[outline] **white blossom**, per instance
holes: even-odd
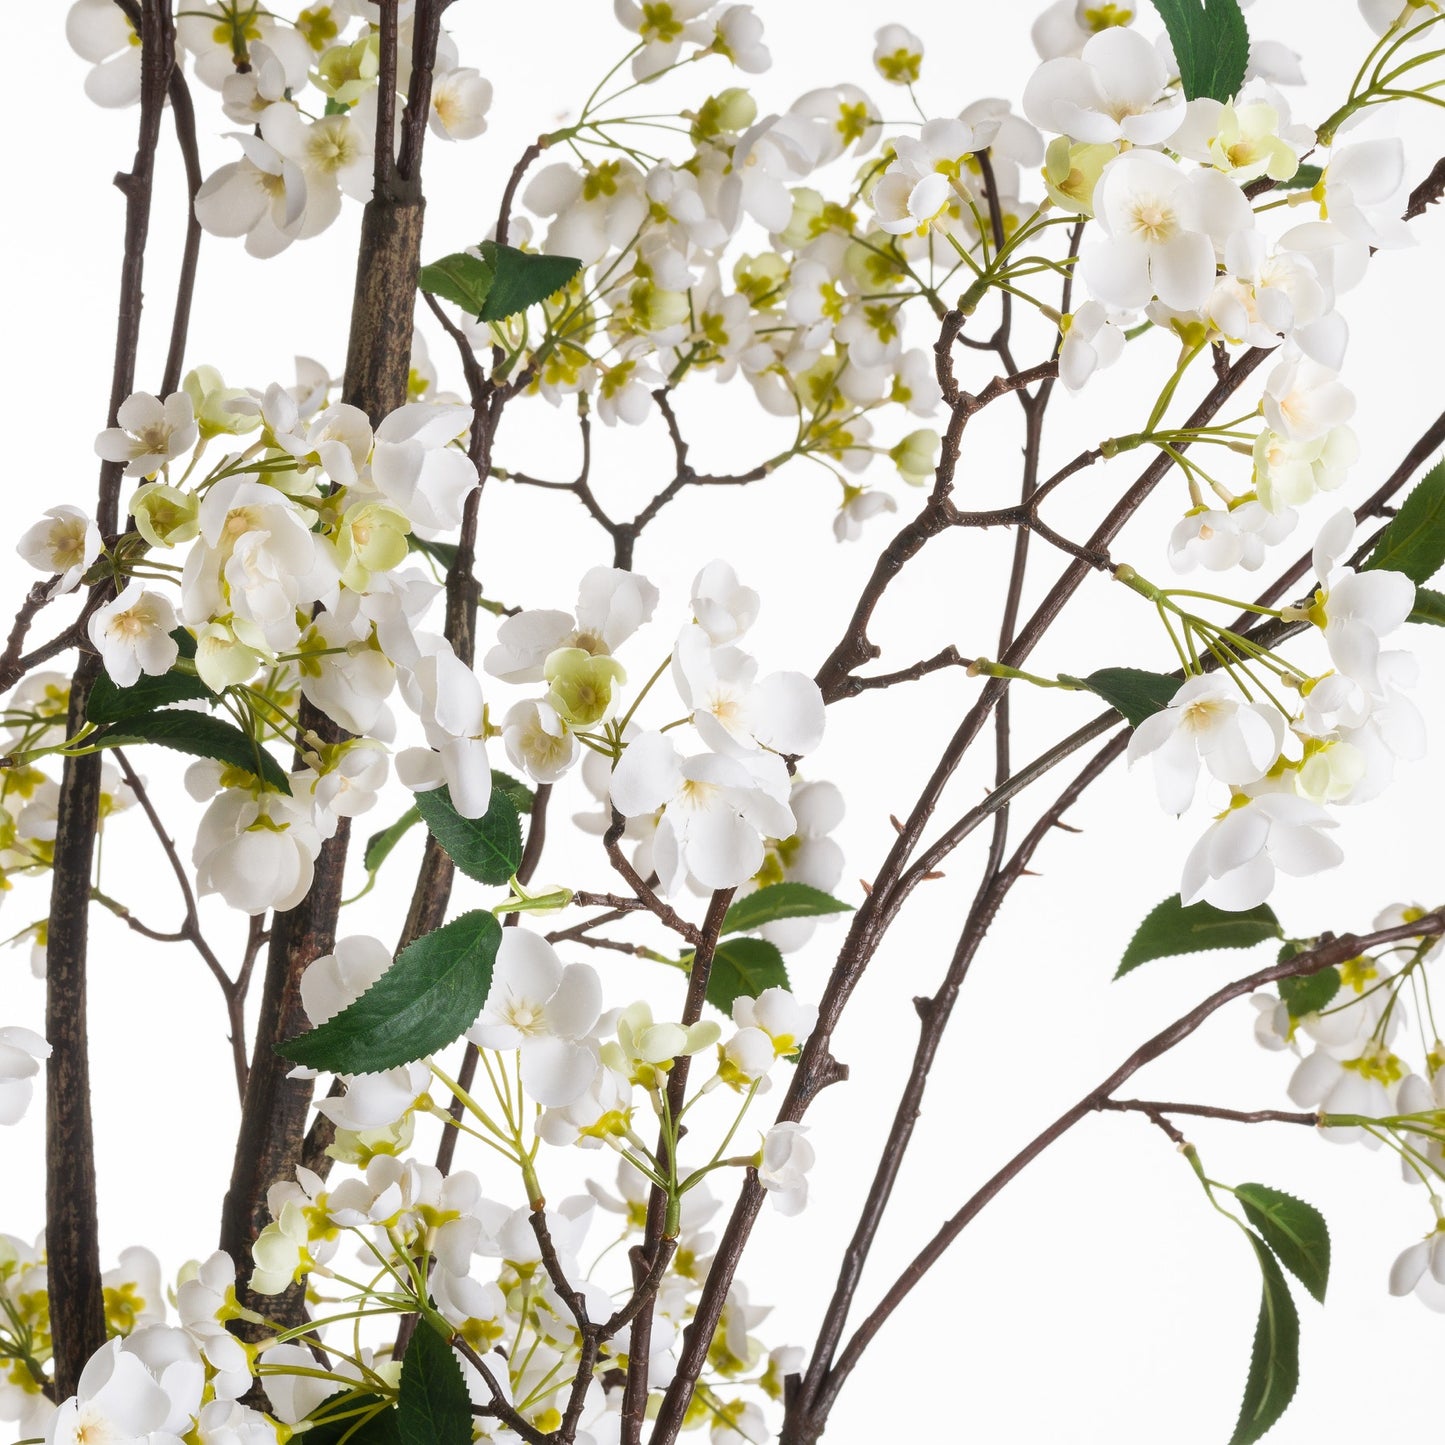
[[[107,673],[119,688],[133,686],[142,674],[159,675],[166,673],[175,663],[179,654],[178,644],[170,634],[178,627],[175,612],[170,600],[133,578],[119,595],[92,614],[87,627],[89,638],[100,654]]]
[[[84,573],[100,554],[103,542],[93,518],[78,508],[66,504],[47,509],[42,519],[23,533],[16,547],[17,552],[29,565],[46,574],[59,574],[54,590],[57,595],[69,592],[78,586]]]
[[[33,1079],[38,1075],[41,1065],[50,1055],[51,1047],[44,1038],[30,1030],[16,1026],[0,1027],[0,1125],[14,1124],[23,1116],[30,1102],[33,1091]]]
[[[786,1216],[797,1215],[806,1206],[808,1189],[807,1174],[816,1160],[815,1151],[803,1136],[809,1131],[801,1124],[785,1122],[774,1125],[764,1137],[758,1169],[758,1181],[768,1193],[779,1213]]]

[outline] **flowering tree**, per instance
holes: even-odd
[[[1445,624],[1445,465],[1445,416],[1412,420],[1404,458],[1360,456],[1347,377],[1349,292],[1406,245],[1445,188],[1445,164],[1409,177],[1398,127],[1439,98],[1442,10],[1426,0],[1359,0],[1359,75],[1331,114],[1301,122],[1285,97],[1301,58],[1250,32],[1236,0],[1050,6],[1032,27],[1040,63],[1020,98],[921,109],[922,42],[897,24],[876,33],[877,94],[833,84],[763,116],[746,89],[693,78],[771,62],[752,9],[708,0],[614,6],[628,39],[577,114],[517,157],[485,239],[423,236],[425,156],[483,134],[493,89],[442,28],[448,0],[337,0],[281,13],[254,1],[75,0],[65,25],[91,100],[139,123],[129,172],[114,373],[94,504],[69,487],[17,541],[36,571],[1,652],[0,864],[46,987],[46,1016],[0,1027],[0,1124],[18,1121],[45,1066],[47,1231],[35,1244],[0,1235],[0,1415],[45,1442],[594,1442],[816,1442],[874,1339],[987,1203],[1073,1127],[1102,1110],[1136,1115],[1173,1141],[1259,1266],[1263,1298],[1234,1443],[1258,1440],[1287,1409],[1298,1381],[1298,1290],[1324,1298],[1331,1244],[1320,1210],[1273,1185],[1215,1179],[1183,1131],[1192,1118],[1299,1127],[1395,1153],[1429,1205],[1388,1286],[1445,1310],[1445,1054],[1430,1007],[1445,908],[1344,894],[1348,933],[1271,909],[1276,878],[1346,867],[1335,809],[1371,801],[1424,746],[1410,628]],[[953,1209],[881,1293],[860,1292],[955,1005],[997,912],[1084,793],[1122,759],[1150,770],[1164,812],[1192,818],[1177,889],[1142,920],[1117,972],[1177,954],[1270,945],[1272,954],[1147,1038]],[[102,909],[151,942],[195,951],[221,991],[241,1114],[217,1251],[167,1283],[145,1247],[101,1261],[87,1043],[88,920]],[[891,929],[975,832],[985,841],[931,995],[853,1235],[804,1342],[768,1340],[746,1284],[750,1235],[763,1207],[797,1215],[828,1134],[807,1122],[820,1091],[850,1085],[834,1032]],[[831,653],[767,673],[750,650],[782,609],[741,556],[686,558],[691,590],[659,588],[633,565],[642,537],[665,508],[722,509],[809,462],[841,486],[832,534],[877,555],[858,596],[813,598],[835,629]],[[294,380],[235,387],[186,348],[201,243],[269,258],[360,212],[345,366],[299,358]],[[907,708],[946,673],[968,703],[859,893],[833,834],[876,754],[862,750],[830,781],[810,768],[834,709]],[[1261,1045],[1296,1054],[1286,1109],[1138,1098],[1133,1077],[1246,996]],[[476,566],[499,494],[542,503],[548,491],[580,503],[602,552],[580,577],[537,566],[525,608],[489,597]],[[1002,587],[973,587],[965,642],[876,665],[879,609],[927,609],[909,577],[952,537],[1002,552]],[[1104,606],[1105,592],[1152,620],[1158,648],[1046,674],[1026,667],[1059,622]],[[708,377],[744,394],[765,440],[744,470],[700,471],[686,421]],[[109,893],[98,841],[153,834],[183,914],[171,932]],[[592,464],[593,425],[665,435],[670,469],[629,516]],[[172,131],[189,183],[185,250],[175,279],[146,272],[154,175]],[[542,477],[497,447],[504,416],[544,410],[578,440],[576,477]],[[1045,425],[1059,387],[1113,408],[1091,446],[1055,465]],[[1000,501],[967,470],[979,426],[1016,427],[1023,464]],[[176,283],[162,374],[138,376],[143,286]],[[342,909],[372,889],[395,903],[397,945],[347,928]],[[987,796],[959,812],[948,787],[977,752],[989,753]],[[620,953],[653,966],[653,988],[634,999],[599,964]],[[236,158],[203,175],[197,130],[230,126]],[[1082,692],[1097,715],[1061,738],[1050,709]],[[387,862],[413,829],[426,839],[409,889]],[[1130,354],[1155,370],[1110,399],[1108,369]],[[1017,743],[1026,707],[1057,740],[1030,757]],[[655,109],[671,78],[695,87],[689,105]],[[213,894],[232,924],[223,941],[201,914]]]

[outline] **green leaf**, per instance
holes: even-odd
[[[1247,1232],[1263,1276],[1263,1292],[1246,1386],[1239,1419],[1229,1445],[1253,1445],[1279,1420],[1295,1394],[1299,1378],[1299,1319],[1284,1276],[1270,1249],[1254,1232]]]
[[[741,996],[755,997],[767,988],[791,986],[781,952],[772,944],[756,938],[734,938],[718,943],[706,987],[706,1000],[725,1013],[730,1014],[734,1000]]]
[[[1361,570],[1383,569],[1402,572],[1420,586],[1428,582],[1445,563],[1445,460],[1431,468],[1411,491],[1384,530]]]
[[[553,295],[567,286],[583,267],[581,261],[575,258],[528,253],[493,241],[483,241],[479,249],[495,276],[479,313],[479,319],[490,322],[504,320]]]
[[[459,550],[457,544],[425,540],[413,534],[408,534],[407,541],[409,551],[422,553],[432,558],[445,570],[449,572],[456,560]]]
[[[404,835],[422,819],[418,807],[412,806],[388,827],[372,834],[367,841],[363,856],[364,867],[368,873],[376,873]]]
[[[144,716],[127,716],[92,737],[92,744],[101,748],[153,743],[195,756],[210,758],[254,775],[259,767],[260,774],[271,788],[289,794],[290,786],[285,772],[267,751],[235,726],[209,715],[190,711],[163,711]]]
[[[480,317],[495,279],[493,268],[487,261],[464,252],[452,254],[420,268],[417,279],[418,289],[456,304],[470,315]]]
[[[472,1418],[468,1391],[458,1363],[449,1345],[423,1320],[413,1334],[401,1367],[396,1423],[401,1445],[470,1445],[472,1437]]]
[[[853,906],[843,902],[818,889],[799,883],[784,882],[764,887],[732,904],[726,912],[722,926],[722,934],[751,931],[771,922],[785,919],[820,916],[853,910]]]
[[[504,772],[495,769],[491,772],[493,789],[507,795],[519,814],[528,815],[532,812],[535,795],[534,791],[519,780]]]
[[[212,699],[215,695],[194,672],[175,668],[159,676],[142,675],[131,687],[119,688],[103,670],[95,680],[86,708],[86,720],[99,725],[154,712],[173,703],[198,699]],[[180,660],[187,662],[194,658],[196,647],[194,637],[184,628],[177,628],[171,635],[178,645]]]
[[[345,1445],[402,1445],[397,1426],[397,1412],[385,1398],[365,1391],[343,1391],[329,1397],[315,1410],[327,1414],[338,1413],[342,1418],[328,1419],[317,1425],[308,1425],[300,1439],[304,1439],[307,1445],[342,1445],[344,1436]],[[384,1406],[367,1419],[357,1412],[378,1406]]]
[[[1177,893],[1156,906],[1141,924],[1129,944],[1114,977],[1120,978],[1142,964],[1160,958],[1211,950],[1248,948],[1265,939],[1283,937],[1282,930],[1276,916],[1266,904],[1241,912],[1225,912],[1203,901],[1184,907]]]
[[[490,912],[475,909],[404,947],[388,970],[363,995],[324,1024],[275,1046],[283,1057],[320,1071],[354,1074],[384,1071],[422,1058],[453,1042],[474,1022],[487,998],[501,932],[500,924]]]
[[[1206,96],[1225,103],[1235,95],[1244,81],[1250,50],[1249,32],[1238,0],[1152,0],[1163,19],[1179,66],[1181,83],[1187,100]]]
[[[1316,1300],[1324,1302],[1330,1267],[1330,1238],[1327,1224],[1320,1212],[1307,1203],[1284,1192],[1256,1183],[1246,1183],[1236,1187],[1234,1192],[1249,1219],[1284,1266],[1298,1279]]]
[[[1326,1007],[1335,997],[1341,985],[1341,976],[1337,967],[1331,965],[1312,974],[1278,980],[1278,991],[1292,1019],[1298,1019]]]
[[[1132,727],[1167,706],[1183,684],[1178,678],[1132,668],[1106,668],[1084,677],[1061,676],[1061,680],[1092,691],[1126,718]]]
[[[1323,177],[1323,167],[1311,164],[1301,164],[1291,178],[1283,181],[1276,181],[1274,188],[1281,190],[1313,189]]]
[[[1417,586],[1414,607],[1408,619],[1409,622],[1445,626],[1445,594]]]
[[[520,867],[522,854],[521,828],[516,807],[505,791],[494,789],[485,815],[478,819],[463,818],[456,810],[447,788],[443,787],[416,794],[416,805],[429,830],[450,858],[466,876],[488,884],[506,883]]]

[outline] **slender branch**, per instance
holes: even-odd
[[[1243,1111],[1210,1105],[1139,1100],[1121,1100],[1109,1098],[1098,1101],[1095,1107],[1101,1111],[1140,1112],[1149,1116],[1162,1115],[1186,1115],[1249,1124],[1273,1122],[1312,1126],[1319,1126],[1321,1117],[1317,1112],[1289,1111],[1270,1109]]]
[[[621,851],[620,841],[625,825],[625,818],[614,808],[612,822],[604,836],[604,846],[611,864],[633,890],[637,900],[666,926],[681,936],[699,950],[703,944],[703,933],[684,919],[649,886]]]
[[[901,683],[916,681],[937,671],[955,666],[970,667],[973,660],[961,656],[954,644],[949,644],[932,657],[895,672],[866,676],[851,674],[840,682],[836,695],[838,700],[856,696],[865,691],[885,689]]]
[[[105,1313],[99,1259],[95,1153],[90,1104],[87,1022],[88,914],[94,846],[99,820],[102,763],[98,754],[66,758],[59,790],[47,942],[46,1036],[52,1046],[47,1065],[46,1116],[47,1275],[55,1389],[60,1399],[75,1393],[84,1364],[106,1341]],[[141,86],[137,150],[131,170],[115,178],[127,202],[108,424],[115,426],[119,407],[133,390],[142,305],[142,285],[154,164],[166,92],[174,62],[174,27],[169,0],[145,0],[140,12]],[[102,536],[111,537],[117,529],[122,466],[104,461],[99,472],[97,518]],[[72,681],[67,726],[72,734],[83,724],[90,691],[101,667],[94,653],[83,653]],[[97,601],[107,583],[91,591]]]
[[[654,1281],[654,1290],[633,1313],[621,1415],[621,1445],[639,1445],[649,1392],[649,1362],[655,1288],[662,1278],[657,1264],[664,1240],[671,1235],[666,1226],[667,1199],[663,1190],[654,1184],[649,1196],[643,1243],[631,1251],[634,1274],[634,1297],[642,1295],[647,1281]],[[735,889],[722,889],[712,894],[689,972],[688,988],[680,1021],[685,1028],[699,1021],[706,996],[706,989],[725,916]],[[666,1116],[676,1123],[682,1117],[691,1060],[689,1055],[676,1059],[668,1075],[665,1097]],[[659,1137],[656,1156],[665,1178],[675,1175],[678,1162],[664,1130]]]
[[[491,1409],[497,1418],[513,1430],[531,1445],[553,1445],[552,1437],[535,1427],[511,1405],[494,1372],[487,1363],[460,1334],[453,1334],[448,1343],[469,1362],[482,1378],[491,1396]]]
[[[25,672],[21,659],[21,651],[34,618],[54,597],[54,585],[57,579],[53,577],[48,580],[34,583],[30,588],[14,619],[4,650],[0,655],[0,692],[6,692]]]
[[[189,876],[143,782],[120,748],[113,750],[124,779],[139,804],[160,844],[181,891],[185,913],[183,924],[175,937],[189,941],[203,960],[220,988],[226,1003],[234,1068],[239,1096],[244,1099],[248,1071],[244,1022],[245,990],[232,981],[202,933],[196,900]],[[252,920],[253,931],[257,920]]]
[[[169,347],[159,393],[164,397],[175,391],[181,380],[199,257],[202,229],[195,213],[194,201],[202,183],[194,107],[183,69],[178,65],[172,71],[168,88],[173,125],[185,172],[187,197],[187,221],[181,260],[177,273],[177,288]]]
[[[1410,923],[1359,935],[1348,934],[1322,942],[1313,949],[1224,986],[1136,1049],[1113,1073],[1034,1138],[980,1188],[933,1236],[858,1328],[839,1357],[820,1400],[825,1411],[879,1329],[973,1218],[1036,1158],[1086,1116],[1100,1107],[1143,1066],[1173,1049],[1227,1003],[1283,979],[1302,976],[1357,956],[1368,949],[1407,939],[1437,936],[1445,932],[1445,910],[1438,910]]]

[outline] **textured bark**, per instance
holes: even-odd
[[[420,197],[400,200],[380,194],[364,210],[342,401],[362,408],[374,422],[406,401],[411,352],[416,275],[419,263],[424,204]]]
[[[313,1081],[288,1079],[290,1064],[276,1053],[274,1045],[309,1026],[300,1001],[300,977],[309,964],[334,946],[350,832],[349,820],[344,819],[318,855],[312,888],[296,909],[276,916],[268,952],[261,1007],[230,1185],[222,1214],[221,1245],[237,1265],[242,1300],[289,1326],[305,1321],[301,1286],[276,1299],[251,1302],[246,1284],[252,1243],[270,1217],[265,1195],[274,1181],[290,1178],[306,1156],[307,1124]],[[364,411],[374,424],[406,402],[424,207],[417,171],[400,175],[380,143],[375,191],[363,214],[342,400]],[[329,744],[346,735],[328,718],[303,701],[299,716],[303,727]],[[430,31],[430,50],[416,49],[414,66],[428,73],[435,44],[434,15],[422,27]],[[413,113],[423,118],[419,127],[408,114],[408,133],[424,129],[425,101]],[[382,137],[390,133],[389,117],[380,127]]]
[[[66,759],[60,791],[47,952],[46,1037],[53,1047],[47,1066],[46,1112],[48,1277],[55,1385],[60,1399],[73,1394],[85,1362],[106,1340],[98,1244],[96,1186],[88,1063],[86,1001],[87,915],[93,848],[98,823],[101,757],[93,754]],[[72,683],[68,727],[72,735],[83,722],[86,701],[98,669],[98,657],[85,653]]]

